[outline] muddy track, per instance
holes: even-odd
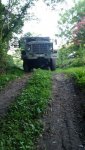
[[[31,75],[32,74],[25,74],[24,76],[19,78],[15,80],[10,82],[8,85],[8,86],[5,87],[4,90],[3,89],[0,93],[0,116],[4,116],[5,115],[7,111],[9,106],[20,93],[22,89],[23,89],[26,84],[28,79]]]
[[[46,113],[43,117],[44,129],[44,130],[43,134],[38,143],[38,145],[37,150],[85,150],[85,148],[82,143],[82,141],[79,135],[77,115],[78,114],[74,112],[78,111],[74,109],[76,109],[76,103],[78,96],[75,91],[74,86],[70,78],[69,80],[65,75],[61,74],[62,75],[56,74],[55,74],[53,78],[53,98],[51,103],[50,103]]]

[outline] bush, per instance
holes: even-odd
[[[74,58],[74,59],[70,61],[70,63],[68,67],[77,67],[84,66],[85,65],[85,61],[83,59],[79,58]]]
[[[74,45],[72,46],[71,44],[70,46],[65,48],[65,47],[60,49],[58,52],[57,65],[57,67],[64,68],[73,67],[84,66],[85,64],[85,48],[83,47],[84,48],[80,47],[80,48]],[[73,54],[73,58],[69,57],[69,54]]]

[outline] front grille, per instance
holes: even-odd
[[[48,49],[47,45],[45,44],[33,44],[32,47],[32,51],[35,53],[40,54],[47,53]]]

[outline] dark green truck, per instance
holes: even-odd
[[[56,53],[54,53],[53,48],[53,42],[51,42],[49,37],[24,37],[22,41],[23,41],[24,46],[24,50],[21,53],[21,57],[23,61],[23,68],[25,72],[28,72],[32,70],[30,69],[37,68],[41,68],[45,69],[50,68],[51,70],[55,70],[56,68]]]

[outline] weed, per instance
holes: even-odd
[[[0,75],[0,90],[1,90],[7,85],[9,81],[16,79],[16,78],[21,76],[22,74],[23,76],[23,71],[15,67],[11,67],[13,68],[8,69],[6,73],[5,71],[5,73]]]
[[[57,72],[63,72],[69,75],[75,79],[75,81],[79,87],[80,85],[81,88],[85,88],[85,67],[71,67],[73,68],[63,69],[58,69]]]
[[[33,73],[33,75],[25,88],[22,92],[21,95],[16,98],[16,100],[11,106],[6,117],[2,119],[1,118],[0,127],[0,150],[34,150],[35,148],[35,143],[37,138],[40,134],[42,130],[42,124],[40,120],[40,117],[44,111],[48,102],[49,98],[51,95],[51,75],[50,71],[43,71],[39,69]]]

